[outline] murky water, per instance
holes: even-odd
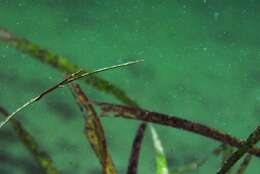
[[[234,0],[226,2],[214,1],[183,1],[175,0],[161,1],[157,0],[105,1],[85,1],[81,0],[69,1],[31,1],[1,0],[0,5],[0,26],[45,48],[60,55],[68,57],[71,62],[89,70],[137,59],[145,59],[144,63],[134,66],[103,73],[99,75],[122,89],[143,108],[150,110],[174,115],[201,123],[228,133],[240,138],[246,138],[253,129],[259,124],[260,84],[260,38],[259,34],[260,28],[260,2],[256,0],[243,1]],[[65,88],[56,91],[34,105],[20,113],[16,116],[23,124],[37,139],[41,147],[49,153],[57,167],[64,173],[100,173],[100,166],[83,133],[83,122],[81,114],[69,90]],[[0,105],[12,111],[29,99],[62,79],[64,75],[51,67],[0,42]],[[220,166],[221,161],[220,157],[213,156],[211,152],[219,143],[192,133],[161,126],[155,126],[163,145],[171,169],[175,169],[183,165],[209,157],[206,163],[192,173],[204,174],[209,173],[215,173]],[[133,139],[139,122],[110,117],[102,119],[111,155],[120,173],[125,173]],[[0,155],[0,173],[39,173],[39,168],[33,158],[15,136],[9,124],[0,130],[0,142],[1,146]],[[155,172],[154,153],[150,132],[147,131],[143,142],[139,167],[139,173],[145,174]],[[117,103],[121,103],[112,96],[88,86],[82,82],[82,87],[92,99]],[[258,159],[254,157],[245,173],[255,173],[259,170]]]

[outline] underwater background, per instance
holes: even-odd
[[[0,26],[53,52],[66,57],[75,64],[83,68],[90,70],[138,59],[145,59],[144,63],[98,74],[122,89],[143,108],[154,111],[168,114],[195,121],[217,129],[240,138],[246,138],[260,122],[260,68],[260,0],[232,0],[228,1],[198,0],[167,0],[163,1],[155,0],[115,0],[111,1],[97,0],[76,0],[72,1],[52,0],[37,1],[29,0],[0,0]],[[54,92],[36,104],[19,113],[16,117],[37,140],[42,148],[47,151],[52,158],[56,167],[64,174],[75,173],[101,173],[100,166],[83,133],[83,123],[81,114],[68,88],[64,88]],[[11,112],[28,100],[62,79],[64,75],[53,68],[5,44],[0,41],[0,105],[6,108]],[[216,173],[221,163],[221,158],[212,155],[212,150],[217,147],[220,143],[192,133],[166,127],[155,125],[165,151],[171,169],[175,169],[188,163],[209,157],[206,163],[191,173],[201,174]],[[0,174],[9,174],[42,173],[31,155],[19,141],[13,132],[9,124],[0,129]],[[120,173],[126,173],[127,165],[133,139],[140,122],[118,118],[102,118],[109,149],[112,157]],[[154,154],[150,132],[147,131],[142,147],[138,173],[144,174],[155,173]],[[116,103],[121,103],[116,98],[79,82],[91,99]],[[252,174],[259,172],[259,161],[254,156],[245,173]]]

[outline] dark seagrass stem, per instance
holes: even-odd
[[[108,103],[106,103],[94,102],[99,106],[100,106],[103,112],[103,116],[106,113],[110,113],[114,114],[119,117],[137,120],[139,120],[151,123],[159,124],[184,130],[198,134],[208,138],[216,140],[230,145],[239,148],[243,147],[245,142],[228,134],[219,131],[213,128],[211,128],[202,124],[194,122],[174,116],[170,116],[165,114],[154,112],[152,112],[135,107],[131,107],[123,105],[116,105]],[[260,157],[260,149],[254,147],[250,145],[251,146],[247,146],[248,152],[258,157]]]
[[[260,137],[260,126],[257,126],[257,127],[249,136],[246,141],[242,143],[242,144],[237,151],[234,152],[225,162],[222,167],[217,173],[218,174],[226,174],[235,164],[245,153],[249,152],[251,153],[253,148],[252,147],[259,141]]]
[[[133,142],[131,152],[129,159],[128,167],[127,172],[127,174],[136,174],[137,172],[138,163],[140,154],[141,147],[142,141],[144,136],[143,136],[145,131],[147,127],[147,124],[143,122],[144,123],[141,123],[136,133],[136,135]]]

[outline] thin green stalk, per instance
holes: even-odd
[[[163,147],[158,135],[154,127],[150,125],[150,128],[152,136],[153,143],[155,151],[156,165],[156,174],[169,174],[169,171],[167,159],[165,155]]]

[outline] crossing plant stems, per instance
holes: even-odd
[[[45,63],[62,72],[67,74],[66,78],[59,82],[28,101],[10,114],[2,107],[0,107],[0,113],[5,116],[4,121],[0,122],[0,132],[4,125],[10,121],[19,139],[30,152],[38,164],[46,174],[58,174],[59,170],[54,165],[48,153],[40,149],[36,139],[24,128],[22,124],[14,118],[17,113],[43,98],[57,89],[62,87],[75,81],[84,78],[85,82],[99,90],[114,96],[125,104],[119,105],[109,103],[99,102],[89,99],[83,90],[76,84],[71,85],[72,92],[85,120],[85,129],[84,133],[99,161],[104,174],[117,174],[117,170],[111,156],[108,152],[105,135],[100,119],[111,114],[117,117],[136,120],[141,122],[134,139],[128,165],[127,174],[136,174],[138,170],[138,161],[143,137],[148,123],[158,124],[191,132],[215,140],[233,147],[238,148],[230,155],[225,157],[225,161],[216,173],[219,174],[226,174],[245,153],[249,153],[242,162],[236,174],[242,174],[248,165],[252,155],[260,158],[260,149],[254,145],[260,140],[260,127],[258,126],[250,135],[246,140],[241,140],[233,136],[214,129],[202,124],[180,118],[176,116],[153,112],[142,108],[126,94],[123,90],[109,82],[95,75],[101,72],[142,62],[143,60],[132,61],[99,69],[92,71],[84,70],[71,63],[68,58],[55,54],[35,44],[24,38],[17,36],[5,29],[0,27],[0,41],[9,45],[24,53]],[[157,174],[173,173],[168,170],[166,155],[159,149],[163,149],[159,139],[159,135],[153,127],[151,127],[152,134],[157,156]],[[100,114],[96,112],[95,107],[99,107],[102,111]],[[183,173],[179,171],[175,174]]]

